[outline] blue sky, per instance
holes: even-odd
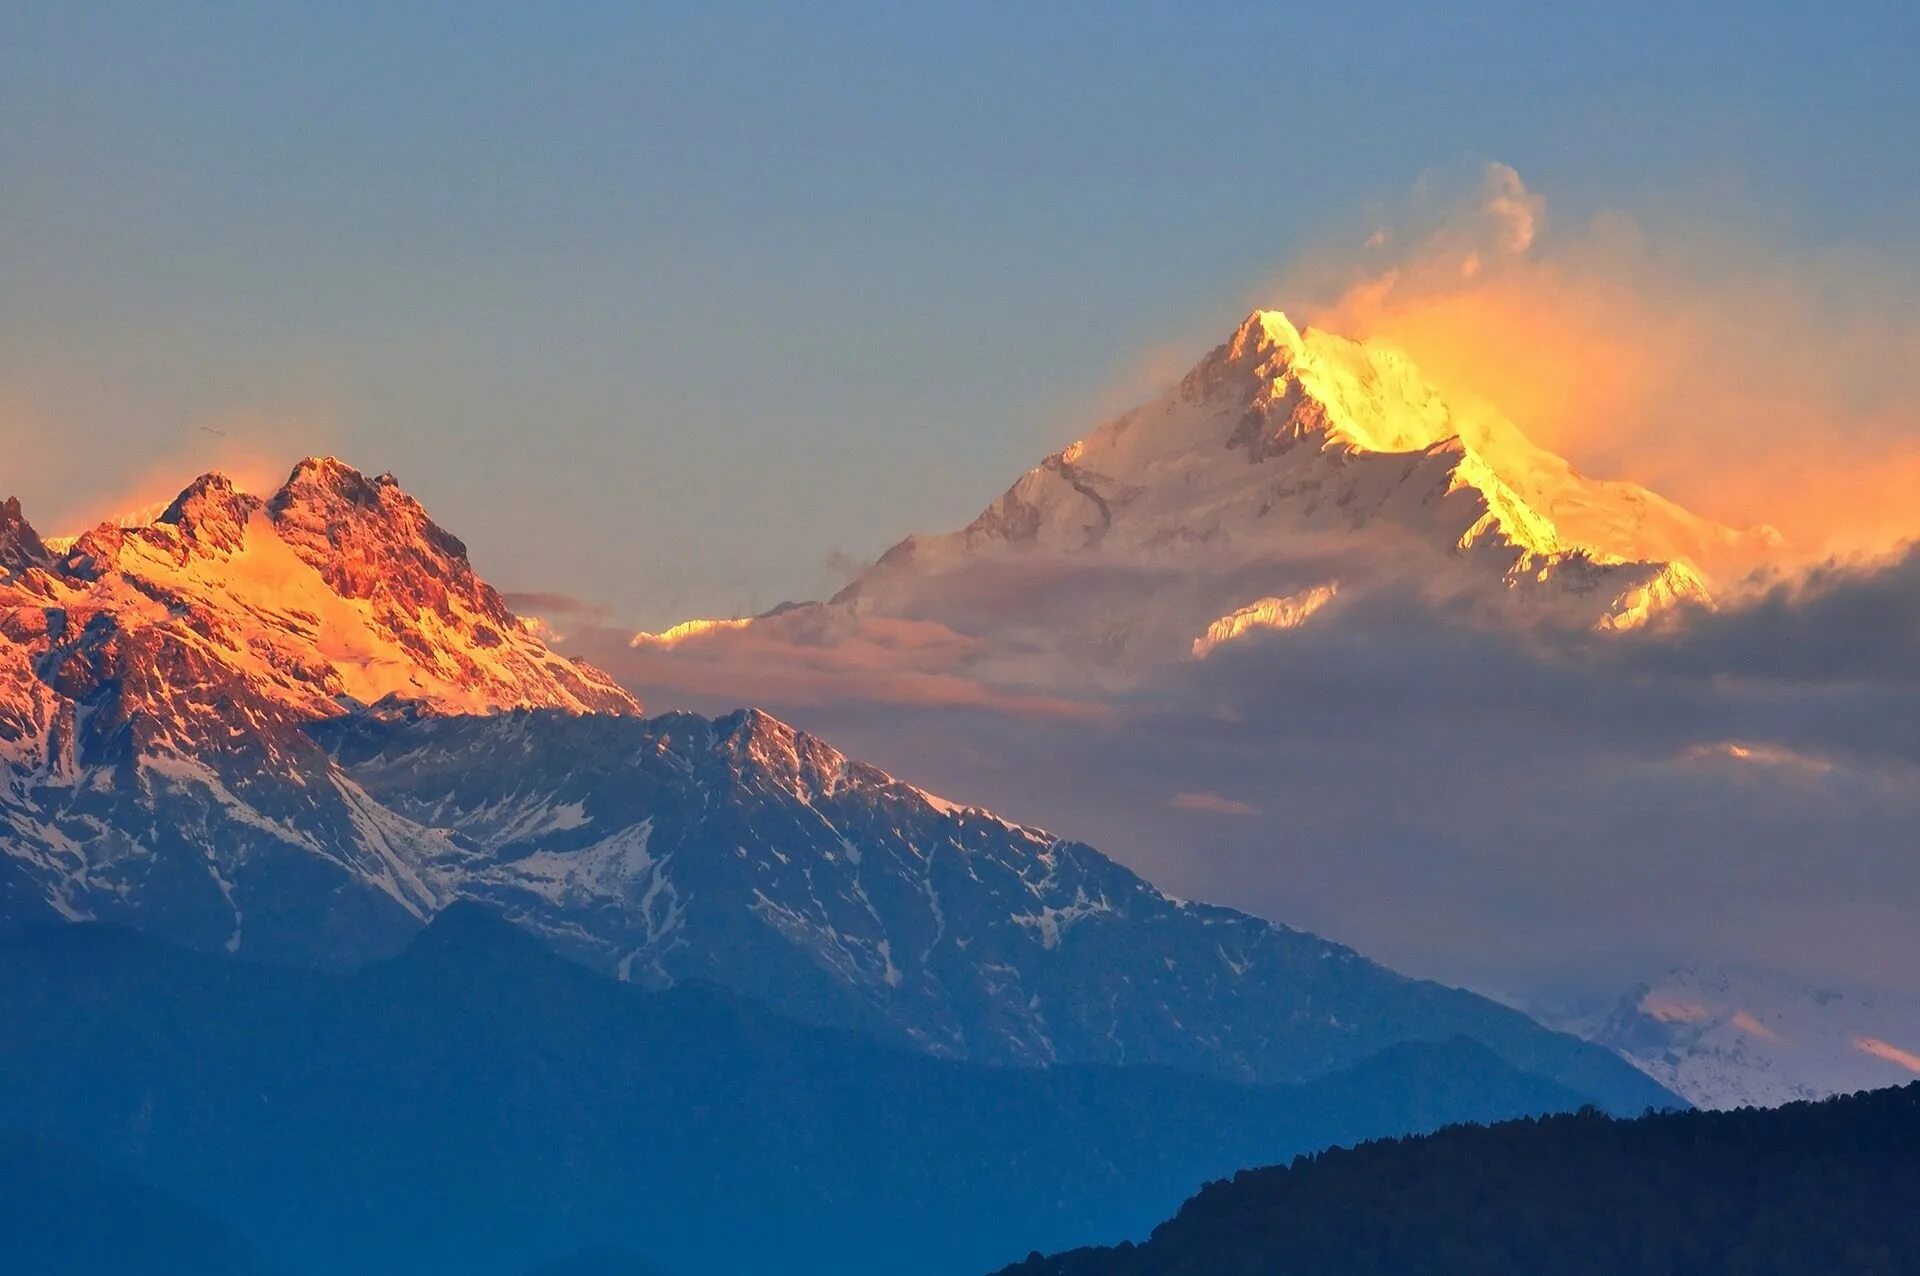
[[[830,551],[869,557],[905,531],[962,522],[1038,456],[1081,431],[1137,376],[1143,350],[1197,350],[1225,333],[1304,245],[1346,233],[1429,171],[1495,158],[1516,167],[1565,223],[1604,208],[1740,228],[1788,252],[1910,251],[1919,217],[1920,20],[1906,4],[1706,5],[405,6],[8,5],[0,30],[0,477],[53,532],[104,498],[235,459],[326,451],[402,477],[503,586],[586,595],[636,623],[749,608],[831,587]]]

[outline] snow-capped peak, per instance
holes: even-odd
[[[191,482],[151,523],[127,527],[103,523],[56,556],[43,549],[13,504],[0,520],[10,574],[0,575],[0,632],[63,703],[90,703],[89,724],[134,729],[144,743],[180,749],[231,735],[237,722],[294,724],[338,715],[348,706],[395,697],[438,711],[485,712],[514,707],[550,707],[582,712],[638,713],[638,703],[602,673],[554,653],[512,615],[496,592],[473,572],[461,542],[437,526],[389,475],[371,480],[334,458],[302,460],[285,484],[265,499],[240,491],[226,475],[211,472]]]
[[[25,517],[17,497],[8,497],[0,505],[0,578],[31,567],[44,566],[51,561],[50,551]]]
[[[1258,310],[1201,360],[1176,386],[1041,461],[969,525],[946,535],[908,537],[835,598],[885,615],[915,615],[939,604],[940,580],[955,571],[1014,557],[1086,558],[1117,575],[1175,570],[1198,599],[1177,618],[1181,633],[1142,636],[1125,600],[1076,644],[1184,654],[1217,618],[1299,589],[1268,566],[1373,540],[1384,559],[1434,555],[1419,575],[1465,581],[1499,613],[1611,628],[1634,625],[1675,600],[1708,598],[1696,550],[1732,536],[1634,485],[1591,481],[1483,405],[1455,403],[1398,349],[1296,324],[1280,311]],[[1173,604],[1162,599],[1155,616],[1170,622]],[[1195,583],[1217,576],[1217,592]]]

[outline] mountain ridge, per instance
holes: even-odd
[[[1245,1160],[1454,1120],[1572,1109],[1584,1100],[1467,1042],[1409,1043],[1301,1087],[1252,1087],[1166,1068],[1012,1069],[940,1060],[841,1031],[803,1026],[724,989],[686,984],[658,993],[614,982],[565,959],[482,907],[456,904],[392,957],[352,972],[323,972],[187,951],[123,928],[65,925],[0,941],[0,1008],[17,1028],[0,1038],[0,1126],[15,1125],[118,1164],[219,1212],[288,1272],[518,1272],[537,1259],[596,1243],[643,1250],[686,1272],[969,1272],[1042,1244],[1125,1235],[1171,1207],[1196,1183]]]
[[[1676,1272],[1794,1276],[1814,1272],[1869,1276],[1913,1270],[1920,1257],[1920,1221],[1910,1204],[1920,1184],[1920,1082],[1903,1087],[1772,1109],[1657,1114],[1620,1122],[1590,1111],[1476,1126],[1335,1149],[1210,1183],[1142,1241],[1029,1258],[1002,1270],[999,1276],[1318,1276],[1322,1273],[1427,1273],[1433,1276],[1528,1276],[1545,1270],[1577,1276],[1648,1276]]]
[[[90,532],[51,568],[29,567],[0,584],[0,925],[89,918],[123,922],[190,946],[323,966],[352,966],[390,953],[454,900],[480,899],[577,959],[636,983],[708,979],[810,1021],[851,1026],[924,1051],[1012,1064],[1153,1062],[1250,1080],[1305,1080],[1397,1042],[1472,1034],[1510,1061],[1625,1111],[1673,1099],[1616,1058],[1470,994],[1406,979],[1325,940],[1226,909],[1175,901],[1092,848],[924,793],[756,710],[716,720],[673,714],[647,720],[627,694],[581,695],[602,685],[525,633],[512,641],[523,662],[501,663],[508,613],[453,539],[388,477],[369,479],[334,460],[310,460],[264,501],[213,475],[195,482],[149,526]],[[394,633],[391,674],[444,697],[342,696],[352,636]],[[455,685],[441,677],[467,659],[492,659],[487,677]]]

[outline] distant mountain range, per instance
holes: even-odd
[[[1909,1048],[1920,1041],[1920,1006],[1913,999],[1738,969],[1680,967],[1630,989],[1617,1002],[1580,1014],[1538,1009],[1542,1020],[1615,1050],[1693,1104],[1710,1108],[1769,1106],[1903,1084],[1920,1074],[1920,1054]]]
[[[1004,1270],[1002,1276],[1518,1276],[1655,1276],[1678,1272],[1717,1276],[1872,1276],[1920,1270],[1920,1083],[1853,1097],[1731,1113],[1676,1113],[1620,1122],[1592,1113],[1469,1128],[1333,1151],[1211,1184],[1141,1243],[1033,1258]]]
[[[556,655],[472,572],[463,548],[388,477],[369,479],[335,460],[310,459],[264,500],[207,475],[146,526],[97,528],[69,544],[43,542],[12,507],[0,612],[0,923],[12,929],[59,919],[115,921],[198,948],[338,968],[397,951],[422,924],[458,899],[481,900],[585,963],[650,987],[706,979],[811,1022],[849,1026],[932,1054],[1001,1063],[1161,1064],[1267,1084],[1317,1078],[1400,1042],[1472,1037],[1515,1065],[1622,1112],[1675,1099],[1616,1057],[1479,997],[1394,974],[1333,943],[1242,914],[1171,899],[1094,850],[919,791],[761,713],[650,718],[601,672]]]
[[[271,1270],[249,1244],[224,1223],[129,1174],[32,1134],[0,1131],[0,1244],[0,1261],[11,1276],[264,1276]]]
[[[40,929],[0,944],[0,1129],[26,1130],[223,1219],[279,1273],[517,1273],[565,1254],[591,1272],[592,1250],[642,1256],[677,1273],[978,1273],[1029,1251],[1137,1234],[1205,1180],[1236,1166],[1371,1136],[1580,1106],[1581,1095],[1516,1069],[1467,1038],[1404,1044],[1300,1086],[1259,1088],[1154,1066],[1009,1068],[942,1060],[877,1044],[861,1034],[804,1027],[721,990],[689,982],[661,993],[621,984],[564,959],[476,904],[447,907],[397,957],[345,975],[186,951],[122,929],[83,924]],[[89,1196],[92,1226],[110,1231],[148,1208],[131,1191]],[[129,1265],[122,1272],[242,1269]],[[79,1212],[73,1193],[41,1209]]]

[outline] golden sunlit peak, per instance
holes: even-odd
[[[1424,450],[1461,433],[1446,402],[1404,353],[1383,344],[1355,341],[1313,326],[1302,330],[1282,310],[1255,310],[1242,321],[1225,348],[1228,362],[1252,367],[1266,385],[1265,393],[1278,400],[1295,385],[1326,409],[1326,426],[1340,441],[1374,452],[1411,452]]]
[[[1248,353],[1256,353],[1275,348],[1298,351],[1302,344],[1302,336],[1299,330],[1283,312],[1278,310],[1255,309],[1243,321],[1229,344],[1232,357],[1242,357]]]

